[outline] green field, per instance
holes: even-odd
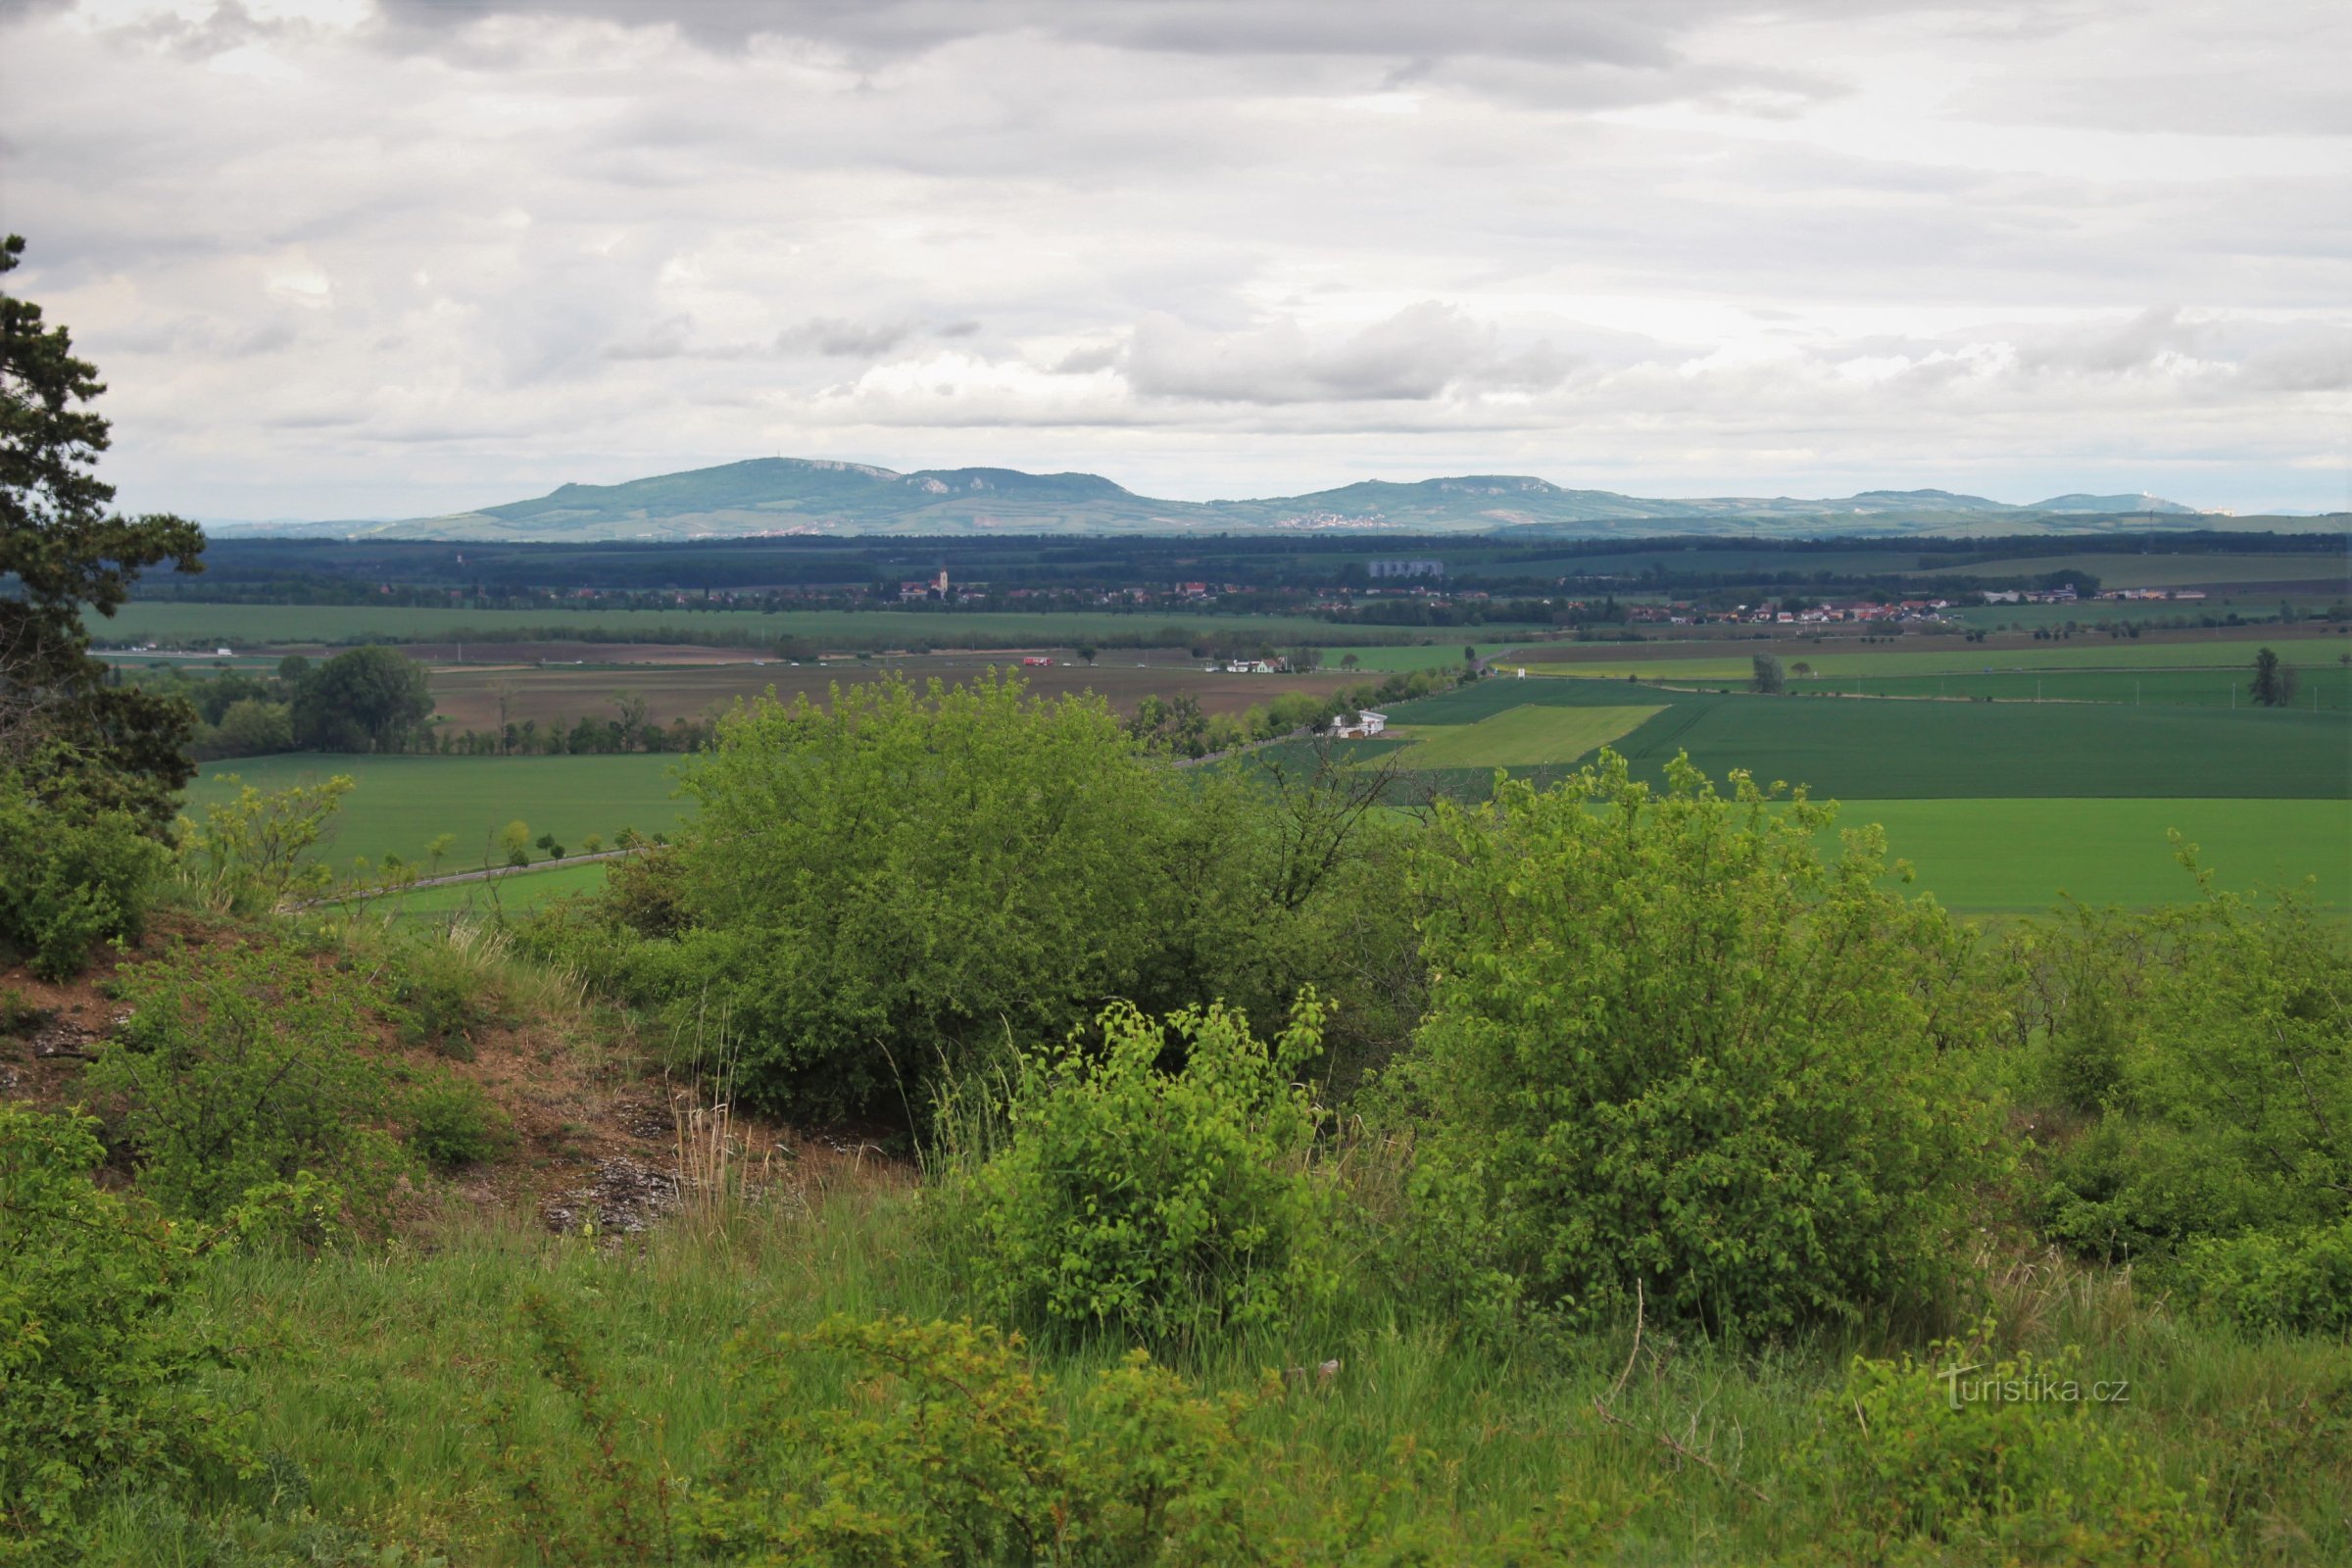
[[[509,876],[422,888],[385,900],[372,907],[378,912],[396,914],[403,917],[512,914],[534,908],[559,898],[590,892],[602,886],[612,861],[598,861],[517,873]]]
[[[345,643],[368,638],[417,641],[492,640],[516,636],[617,637],[630,641],[696,643],[715,639],[772,641],[791,636],[819,647],[905,647],[918,642],[965,647],[1069,646],[1090,639],[1146,637],[1175,627],[1186,636],[1258,635],[1272,642],[1323,642],[1343,633],[1351,640],[1376,639],[1382,634],[1302,615],[1210,615],[1154,611],[1136,612],[959,612],[949,611],[803,612],[563,610],[488,611],[372,606],[291,606],[132,601],[112,617],[89,616],[93,638],[107,645],[137,641],[249,648],[257,644]],[[1528,629],[1502,626],[1504,634]]]
[[[1603,645],[1551,644],[1517,650],[1498,661],[1507,665],[1524,664],[1533,671],[1596,678],[1697,682],[1747,681],[1755,655],[1771,654],[1793,675],[1795,664],[1805,662],[1821,677],[1966,674],[2077,669],[2161,670],[2205,668],[2248,671],[2258,649],[2273,646],[2286,662],[2307,669],[2337,667],[2352,649],[2352,637],[2285,636],[2256,628],[2241,628],[2184,641],[2117,638],[2100,635],[2009,647],[1970,644],[1957,637],[1918,638],[1847,651],[1788,638],[1731,643],[1705,653],[1630,658]]]
[[[1745,767],[1761,782],[1807,783],[1817,796],[1847,799],[2058,798],[2346,798],[2352,795],[2352,714],[2075,704],[1901,702],[1663,691],[1643,681],[1493,679],[1390,710],[1391,722],[1413,729],[1472,723],[1517,706],[1663,706],[1617,743],[1639,776],[1655,781],[1679,751],[1715,778]],[[1447,785],[1482,783],[1475,770]]]
[[[589,832],[611,840],[624,826],[649,834],[673,828],[689,806],[673,798],[675,756],[646,755],[507,758],[354,757],[296,754],[208,764],[188,793],[192,808],[235,793],[217,776],[233,771],[258,788],[269,790],[337,773],[351,774],[357,786],[344,800],[330,844],[319,857],[341,867],[362,855],[374,861],[391,853],[415,860],[436,835],[453,833],[459,842],[441,868],[449,872],[482,865],[490,839],[510,820],[524,820],[534,836],[552,831],[567,850],[578,851]]]
[[[2072,669],[1788,680],[1789,691],[1918,698],[1988,698],[2000,701],[2086,702],[2225,708],[2250,706],[2248,669],[2233,666],[2214,669]],[[2290,708],[2299,710],[2340,710],[2352,706],[2352,670],[2333,664],[2297,670],[2297,688]]]
[[[1445,769],[1462,767],[1538,766],[1567,763],[1630,732],[1661,709],[1636,706],[1569,707],[1530,704],[1509,709],[1468,724],[1439,725],[1413,730],[1407,738],[1419,737],[1398,760],[1407,769]]]
[[[1840,803],[1839,827],[1878,823],[1886,827],[1889,857],[1913,862],[1916,891],[1929,891],[1954,910],[2020,911],[2047,908],[2062,892],[2093,904],[2147,905],[2193,900],[2196,885],[2173,856],[2167,830],[2180,831],[2224,888],[2278,887],[2315,878],[2317,897],[2339,910],[2352,903],[2352,802],[2338,800],[2173,799],[2169,800],[1988,799],[1963,800],[1853,800]]]

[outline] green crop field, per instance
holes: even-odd
[[[802,612],[562,610],[487,611],[372,606],[291,606],[132,601],[112,617],[90,616],[92,636],[108,645],[138,641],[248,648],[258,644],[346,643],[367,638],[417,641],[488,640],[518,635],[622,637],[629,640],[690,644],[716,639],[772,641],[790,636],[819,647],[903,647],[921,642],[965,647],[1069,646],[1088,639],[1147,637],[1172,627],[1188,638],[1222,634],[1262,637],[1272,642],[1378,641],[1383,633],[1299,615],[1222,615],[1171,612],[960,612],[950,611]],[[1504,635],[1529,628],[1501,627]]]
[[[1921,698],[1989,698],[2000,701],[2084,702],[2226,708],[2249,706],[2250,671],[2237,666],[2214,669],[2081,669],[1907,675],[1788,681],[1790,691]],[[2352,669],[2331,665],[2298,669],[2292,709],[2299,710],[2340,710],[2352,706]]]
[[[2196,885],[2174,857],[2167,831],[2179,830],[2227,890],[2296,885],[2311,876],[2319,900],[2340,910],[2352,902],[2352,801],[2221,799],[2121,800],[1857,800],[1840,803],[1839,828],[1876,822],[1886,827],[1889,856],[1914,863],[1914,891],[1929,891],[1954,910],[2014,911],[2047,908],[2063,892],[2090,904],[2147,905],[2193,900]]]
[[[1531,704],[1512,708],[1471,723],[1433,726],[1409,732],[1415,742],[1399,760],[1400,766],[1415,770],[1464,767],[1532,766],[1567,763],[1625,735],[1660,710],[1651,706],[1562,707]]]
[[[1496,679],[1391,709],[1391,721],[1419,731],[1433,725],[1467,724],[1518,706],[1663,706],[1617,743],[1642,778],[1661,779],[1665,764],[1681,750],[1712,776],[1746,767],[1762,782],[1807,783],[1817,796],[1862,799],[2092,797],[2244,797],[2342,799],[2352,795],[2352,716],[2342,711],[2274,711],[2082,704],[1942,703],[1672,692],[1630,681]]]
[[[1968,643],[1956,637],[1917,638],[1850,650],[1789,638],[1741,642],[1702,652],[1698,643],[1674,644],[1635,659],[1604,645],[1552,644],[1515,650],[1497,662],[1548,673],[1606,679],[1639,678],[1674,682],[1746,682],[1752,671],[1751,658],[1762,653],[1776,657],[1793,677],[1796,663],[1806,663],[1821,677],[1974,674],[2020,670],[2087,669],[2249,669],[2258,649],[2272,646],[2289,662],[2305,668],[2341,667],[2341,659],[2352,652],[2352,636],[2283,635],[2276,628],[2235,628],[2184,640],[2131,639],[2099,635],[2006,646]]]
[[[590,832],[611,840],[624,826],[649,834],[673,828],[691,805],[671,797],[679,757],[656,755],[503,758],[367,757],[297,754],[208,764],[188,792],[189,810],[235,793],[219,775],[233,772],[264,791],[344,772],[356,780],[338,814],[332,843],[318,857],[340,866],[361,856],[376,861],[389,853],[414,860],[442,833],[454,834],[458,842],[442,869],[463,870],[482,864],[488,842],[507,823],[520,818],[535,836],[551,831],[566,849],[576,851]]]

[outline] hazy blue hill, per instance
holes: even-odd
[[[1456,475],[1410,481],[1363,481],[1297,496],[1195,503],[1142,497],[1102,475],[982,466],[900,471],[853,463],[773,457],[603,485],[567,483],[541,497],[436,517],[385,522],[278,525],[234,531],[289,536],[570,542],[753,536],[784,532],[876,535],[1201,533],[1345,530],[1429,534],[1523,531],[1539,537],[1587,537],[1672,532],[1821,536],[1851,532],[2028,533],[2062,527],[2146,526],[2151,513],[2200,524],[2213,521],[2191,509],[2151,497],[2070,495],[2024,508],[1940,489],[1872,490],[1843,498],[1740,497],[1653,499],[1560,486],[1529,475]]]
[[[2194,509],[2150,495],[2099,495],[2070,493],[2032,504],[2028,510],[2060,514],[2196,514]]]

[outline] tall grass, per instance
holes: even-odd
[[[713,1103],[681,1120],[681,1152],[707,1175],[704,1218],[615,1246],[543,1234],[511,1219],[454,1207],[409,1244],[311,1257],[245,1253],[219,1260],[200,1304],[246,1353],[223,1384],[257,1408],[276,1486],[292,1485],[313,1515],[384,1545],[470,1564],[535,1561],[497,1472],[485,1402],[495,1391],[507,1404],[506,1445],[561,1450],[571,1419],[564,1399],[531,1372],[517,1307],[536,1292],[558,1302],[612,1397],[629,1460],[649,1474],[694,1475],[706,1442],[752,1395],[729,1379],[729,1341],[809,1328],[829,1315],[967,1316],[938,1215],[916,1189],[850,1163],[779,1184],[785,1200],[760,1200]],[[1570,1497],[1628,1524],[1615,1560],[1634,1563],[1794,1561],[1822,1526],[1811,1479],[1791,1460],[1814,1421],[1812,1400],[1862,1345],[1842,1337],[1747,1351],[1632,1325],[1596,1335],[1483,1337],[1405,1312],[1375,1291],[1309,1332],[1258,1335],[1196,1348],[1179,1370],[1204,1390],[1262,1390],[1282,1369],[1340,1363],[1331,1377],[1276,1378],[1249,1427],[1269,1445],[1268,1505],[1303,1523],[1336,1507],[1370,1511],[1398,1529],[1440,1522],[1476,1538]],[[2242,1341],[2206,1331],[2133,1296],[2129,1280],[2033,1258],[1997,1268],[1992,1289],[2013,1338],[2043,1347],[2081,1343],[2088,1375],[2131,1380],[2133,1399],[2096,1413],[2148,1446],[2173,1485],[2203,1491],[2226,1522],[2233,1561],[2312,1564],[2352,1558],[2340,1498],[2352,1493],[2352,1355],[2323,1340]],[[182,1560],[156,1521],[126,1504],[107,1550],[126,1563]],[[1126,1349],[1102,1342],[1047,1356],[1048,1379],[1066,1398]],[[815,1366],[794,1391],[811,1412],[852,1397],[837,1372]]]

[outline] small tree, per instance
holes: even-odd
[[[243,782],[238,774],[226,774],[220,781],[239,787],[236,798],[205,807],[201,824],[183,815],[176,825],[183,877],[209,906],[221,911],[248,913],[272,909],[299,894],[323,892],[331,874],[313,853],[330,839],[331,824],[344,797],[356,786],[348,774],[267,793]]]
[[[1078,658],[1091,667],[1095,664],[1099,656],[1099,649],[1091,643],[1079,644],[1074,651]]]
[[[2282,707],[2291,702],[2297,684],[2295,669],[2283,662],[2273,649],[2266,647],[2259,650],[2254,662],[2251,695],[2254,702],[2263,707]]]
[[[1361,662],[1358,655],[1351,651],[1343,655],[1338,662],[1343,670],[1351,672],[1357,668]]]
[[[1751,661],[1752,673],[1751,684],[1754,691],[1763,694],[1783,694],[1787,688],[1781,662],[1775,656],[1757,654]]]
[[[499,833],[497,843],[506,865],[514,867],[527,866],[530,862],[529,852],[532,840],[527,824],[519,819],[509,822]]]

